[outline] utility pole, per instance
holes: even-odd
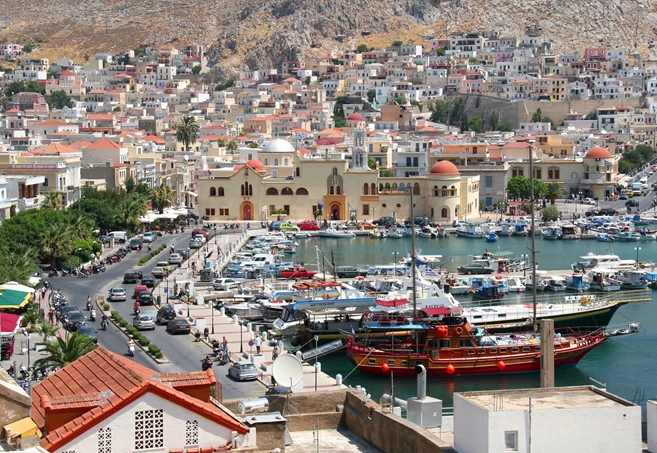
[[[540,376],[541,388],[551,388],[555,386],[554,375],[554,340],[555,336],[554,325],[554,321],[550,319],[543,319],[540,324],[541,338],[541,351]]]

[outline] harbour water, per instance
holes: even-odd
[[[591,379],[606,384],[609,391],[631,401],[644,404],[646,399],[654,399],[657,395],[657,320],[655,305],[657,291],[653,291],[652,302],[633,303],[620,307],[609,326],[626,327],[629,321],[641,322],[641,332],[637,334],[610,338],[583,358],[577,367],[556,370],[556,385],[561,386],[593,384]],[[388,264],[405,256],[411,249],[411,238],[378,240],[365,237],[358,237],[351,239],[300,239],[294,259],[303,262],[310,268],[315,268],[317,262],[315,244],[323,253],[329,263],[332,254],[336,265],[349,265]],[[595,241],[548,241],[537,238],[537,260],[540,268],[545,270],[570,269],[571,263],[590,252],[598,254],[614,253],[625,259],[636,259],[638,246],[640,261],[657,261],[657,241],[622,243],[606,243]],[[486,252],[511,251],[520,255],[529,253],[529,239],[520,237],[500,238],[496,243],[488,243],[481,239],[466,239],[453,236],[447,239],[416,239],[416,247],[421,250],[420,255],[442,255],[441,263],[451,272],[455,272],[457,266],[469,262],[469,256]],[[492,376],[474,376],[432,377],[428,383],[428,395],[444,400],[444,407],[452,406],[452,392],[535,387],[539,385],[539,374],[501,374]],[[342,374],[345,385],[361,385],[377,400],[384,393],[390,393],[391,383],[390,378],[370,376],[353,369],[354,365],[343,353],[322,358],[322,370],[332,376]],[[411,378],[395,378],[395,394],[403,399],[415,395],[415,380]],[[460,299],[468,300],[467,296],[456,296]]]

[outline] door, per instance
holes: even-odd
[[[340,210],[341,212],[340,205],[336,203],[335,203],[330,206],[331,218],[333,220],[339,220],[341,219]]]
[[[246,203],[243,207],[243,214],[242,219],[245,220],[252,220],[252,206],[250,203]]]

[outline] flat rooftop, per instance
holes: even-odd
[[[635,405],[630,402],[592,386],[579,386],[575,387],[564,387],[529,389],[470,392],[459,393],[460,396],[475,404],[489,411],[502,411],[525,410],[529,407],[530,397],[533,410],[582,408],[623,407]]]

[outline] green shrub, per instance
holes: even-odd
[[[138,340],[141,345],[145,347],[147,347],[150,345],[150,341],[145,337],[143,335],[139,335]]]
[[[110,316],[114,319],[116,320],[120,316],[117,311],[116,311],[112,310],[114,311],[110,311]]]
[[[103,310],[106,311],[110,309],[110,307],[109,303],[105,302],[102,305]]]
[[[152,343],[148,345],[148,349],[151,354],[155,357],[157,358],[161,358],[162,357],[162,353],[159,347],[158,347]]]
[[[128,325],[126,328],[127,332],[133,336],[133,337],[137,337],[139,335],[139,331],[133,326],[132,325]]]
[[[118,324],[122,327],[124,328],[128,326],[128,322],[126,320],[122,319],[121,320],[117,320]]]

